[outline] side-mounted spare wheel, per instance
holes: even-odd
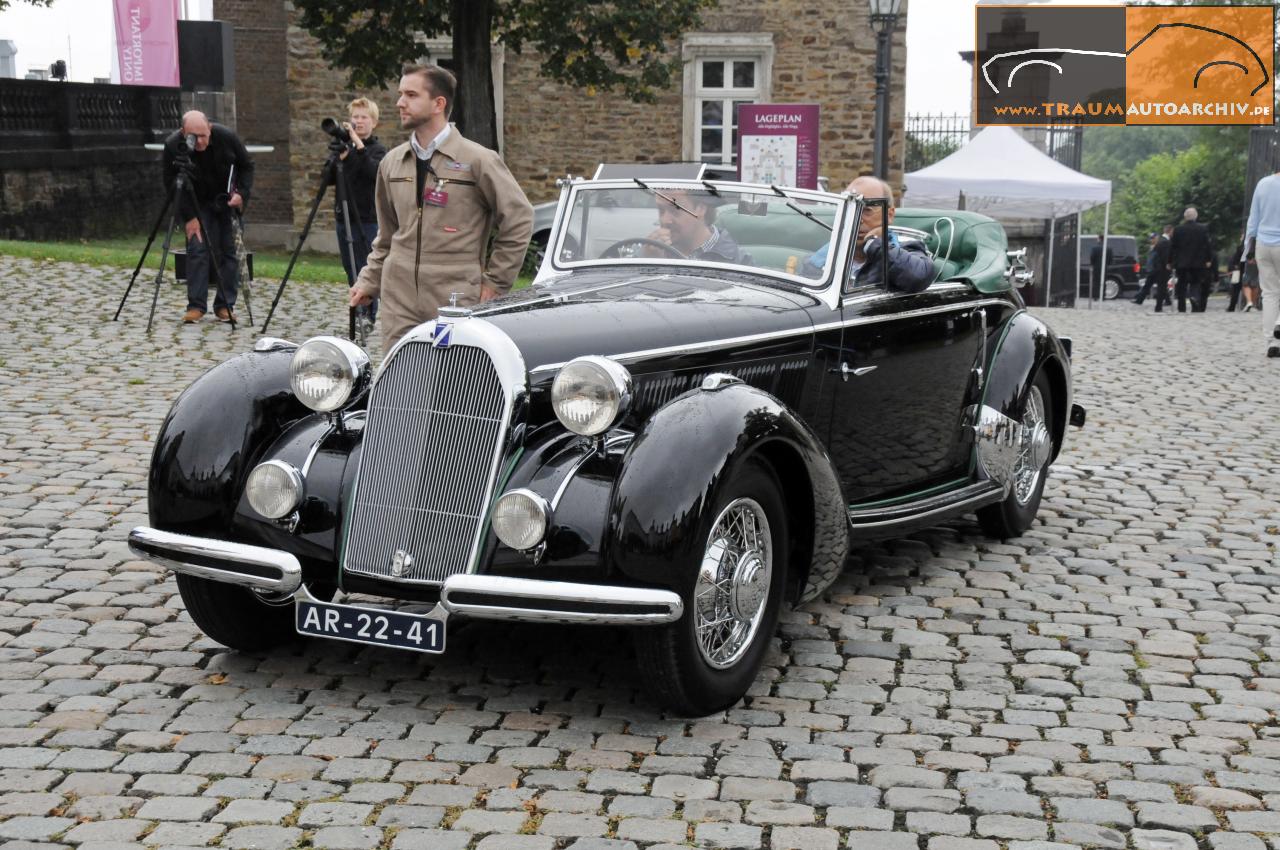
[[[1019,536],[1032,525],[1039,508],[1053,454],[1051,441],[1049,451],[1038,452],[1036,448],[1038,441],[1031,437],[1043,428],[1052,440],[1055,409],[1051,382],[1045,371],[1040,368],[1025,394],[1017,417],[1022,427],[1025,438],[1023,447],[1013,469],[1013,480],[1008,494],[1002,501],[977,509],[976,514],[982,529],[990,536],[1005,539]]]
[[[725,709],[740,700],[755,679],[775,632],[786,583],[788,531],[780,484],[768,465],[750,460],[726,483],[708,516],[697,562],[686,565],[691,579],[683,591],[684,613],[680,620],[664,626],[635,629],[639,668],[644,685],[662,704],[683,715],[701,716]]]

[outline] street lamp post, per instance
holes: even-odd
[[[897,25],[902,0],[868,0],[870,9],[870,22],[877,38],[875,71],[876,99],[874,162],[873,169],[876,176],[883,180],[888,179],[889,141],[889,80],[891,69],[891,57],[892,37]]]

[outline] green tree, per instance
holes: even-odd
[[[54,0],[23,0],[21,1],[36,6],[50,6]],[[11,4],[11,0],[0,0],[0,12],[6,10]]]
[[[460,84],[453,118],[469,137],[496,150],[497,142],[490,46],[494,37],[518,53],[527,45],[541,54],[540,72],[547,78],[588,90],[616,91],[633,100],[652,103],[657,92],[668,87],[681,59],[670,54],[671,37],[699,26],[701,10],[713,6],[717,0],[651,0],[645,3],[605,3],[591,0],[387,0],[294,0],[303,27],[320,41],[325,60],[349,71],[352,85],[379,87],[398,77],[402,61],[423,56],[422,40],[451,35]]]

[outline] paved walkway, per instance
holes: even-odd
[[[665,846],[831,850],[1061,850],[1092,847],[1162,850],[1280,848],[1280,447],[1280,362],[1263,359],[1255,313],[1168,316],[1124,304],[1043,314],[1076,343],[1077,397],[1091,413],[1055,468],[1037,526],[1021,540],[995,544],[964,520],[856,552],[842,579],[823,599],[787,616],[774,652],[745,706],[694,723],[662,718],[635,688],[628,642],[606,631],[474,623],[450,633],[450,653],[439,661],[315,640],[260,657],[229,652],[202,637],[185,616],[172,578],[127,552],[126,530],[145,521],[145,476],[154,435],[173,397],[201,371],[252,344],[253,330],[179,325],[183,293],[166,286],[151,339],[144,334],[151,282],[135,293],[119,324],[109,321],[128,277],[119,271],[0,258],[0,847],[410,848],[508,850]],[[291,284],[273,332],[293,339],[346,329],[340,288]],[[271,294],[261,287],[255,304],[260,325]]]

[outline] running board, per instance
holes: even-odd
[[[870,537],[891,536],[931,526],[950,518],[1001,500],[1005,495],[1005,489],[991,481],[982,481],[940,494],[913,501],[882,507],[862,509],[852,508],[848,511],[851,533],[856,537]]]

